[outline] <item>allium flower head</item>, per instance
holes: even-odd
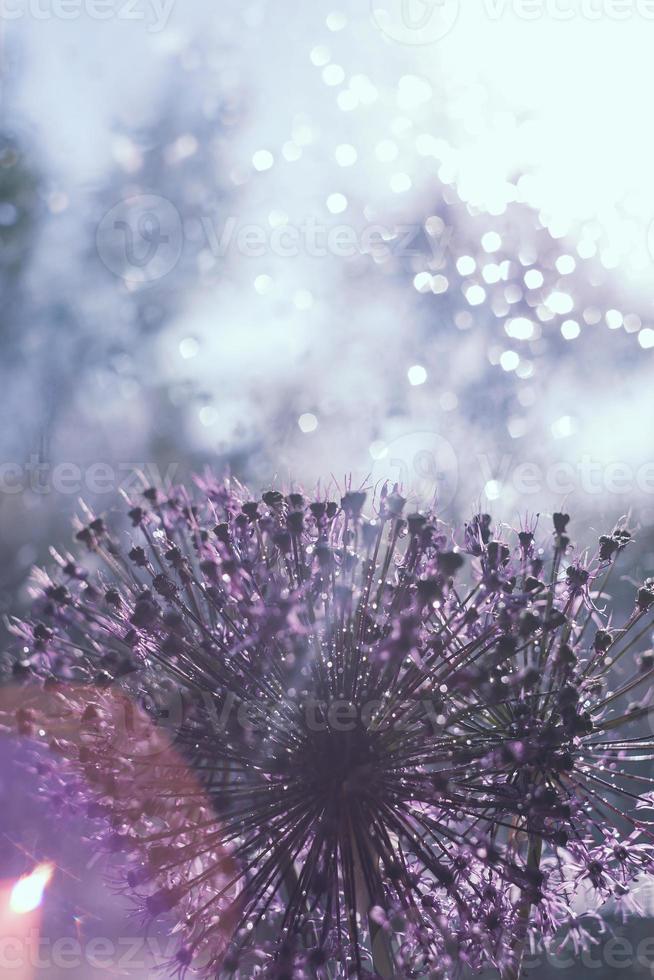
[[[44,677],[56,710],[29,686],[16,720],[24,734],[41,725],[60,755],[110,850],[123,853],[124,881],[146,914],[173,916],[181,936],[173,968],[229,976],[457,976],[463,967],[493,966],[516,977],[526,942],[587,941],[574,900],[580,881],[597,906],[610,898],[624,911],[637,910],[633,882],[652,869],[651,835],[645,817],[652,781],[631,766],[652,756],[652,736],[624,731],[650,713],[646,691],[654,669],[651,654],[633,655],[654,603],[652,583],[638,590],[633,612],[620,630],[605,618],[602,582],[631,536],[622,527],[601,539],[595,559],[573,554],[566,515],[555,514],[551,544],[539,547],[537,520],[502,540],[488,515],[477,515],[461,532],[447,529],[431,514],[410,513],[398,489],[383,488],[377,499],[351,489],[336,500],[271,490],[255,501],[239,483],[206,477],[192,495],[181,489],[166,497],[150,489],[128,505],[129,528],[90,514],[76,534],[94,572],[72,556],[59,556],[56,576],[37,575],[34,619],[14,626],[24,645],[14,672]],[[632,661],[631,674],[612,689],[608,679],[616,660]],[[623,705],[637,688],[641,701]]]

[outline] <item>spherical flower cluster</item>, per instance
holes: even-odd
[[[654,654],[642,649],[654,603],[654,581],[642,584],[626,622],[619,628],[607,612],[606,581],[631,536],[623,526],[600,538],[595,556],[575,553],[568,536],[568,515],[554,514],[553,529],[541,536],[538,518],[505,535],[482,513],[461,529],[446,528],[433,513],[412,513],[397,488],[373,495],[349,489],[335,498],[272,490],[255,500],[238,482],[205,476],[192,492],[146,490],[113,520],[89,514],[76,532],[84,557],[56,554],[57,572],[36,574],[33,618],[13,624],[22,648],[12,668],[23,697],[4,725],[48,739],[55,760],[50,775],[40,768],[47,791],[87,809],[127,888],[147,916],[167,916],[176,923],[180,942],[171,969],[234,977],[457,977],[463,968],[494,967],[505,978],[518,977],[526,945],[570,942],[577,950],[594,941],[601,907],[638,912],[638,882],[654,871],[653,839],[647,812],[654,804],[647,764],[653,758],[654,740],[647,728]]]

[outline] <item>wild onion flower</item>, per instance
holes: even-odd
[[[591,930],[579,907],[580,885],[589,915],[610,899],[622,912],[637,910],[633,884],[652,871],[654,854],[647,816],[653,782],[637,765],[651,759],[653,738],[638,727],[648,716],[653,654],[634,654],[648,628],[654,583],[644,583],[625,626],[617,628],[603,609],[605,580],[630,537],[623,527],[601,539],[595,559],[575,555],[567,535],[567,516],[556,514],[551,542],[538,547],[535,522],[503,540],[487,515],[478,515],[460,532],[446,528],[433,514],[410,513],[397,488],[369,502],[364,492],[348,490],[338,501],[271,490],[255,501],[239,483],[206,477],[193,494],[180,489],[165,497],[150,488],[128,506],[129,529],[89,514],[76,533],[90,560],[57,555],[57,574],[38,573],[33,619],[13,626],[23,645],[13,673],[44,678],[41,690],[27,683],[14,722],[26,734],[42,731],[66,762],[61,790],[86,805],[110,851],[123,854],[124,882],[147,916],[172,916],[181,938],[173,969],[236,977],[458,976],[462,968],[496,967],[505,978],[517,977],[526,943],[590,942]],[[629,677],[610,687],[609,678],[617,661],[633,664]]]

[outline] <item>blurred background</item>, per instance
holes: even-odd
[[[80,496],[105,511],[141,477],[165,486],[205,467],[230,470],[259,490],[275,481],[305,487],[399,481],[417,506],[434,500],[443,517],[457,521],[480,507],[514,525],[527,513],[569,510],[576,542],[588,544],[626,514],[638,537],[626,571],[633,579],[654,573],[654,182],[654,147],[650,132],[654,5],[645,0],[345,0],[313,5],[290,0],[0,0],[2,115],[0,123],[0,604],[2,613],[22,608],[30,567],[67,543]],[[72,871],[55,877],[43,927],[50,937],[122,937],[125,907],[71,842],[85,837],[83,825],[49,845],[51,859]],[[9,801],[0,842],[0,877],[11,880],[44,853],[48,815],[31,812],[9,759],[22,751],[17,744],[3,757],[2,792]],[[86,954],[76,967],[46,957],[34,976],[151,976],[143,948],[130,966],[115,953],[100,967]],[[654,952],[636,953],[650,926],[642,922],[628,932],[633,955],[564,969],[599,977],[651,975]],[[561,964],[539,965],[533,977],[558,975]]]

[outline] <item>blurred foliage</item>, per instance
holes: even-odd
[[[3,346],[3,355],[10,353],[20,336],[21,325],[15,318],[16,303],[23,285],[31,254],[36,244],[42,211],[42,204],[39,196],[40,178],[34,166],[34,154],[27,151],[13,134],[0,131],[0,286],[3,297],[3,303],[0,309],[0,336]]]

